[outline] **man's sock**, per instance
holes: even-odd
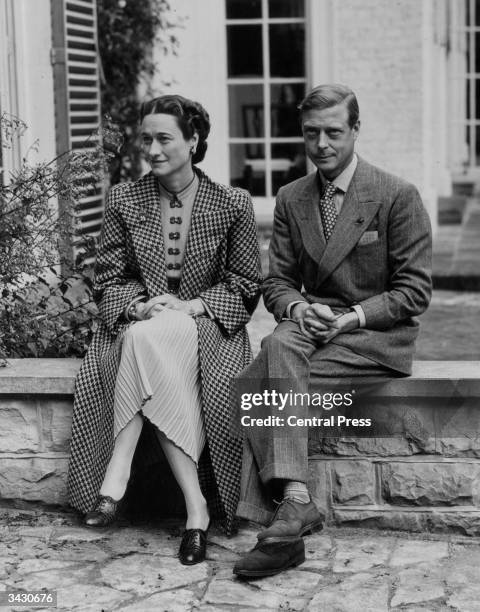
[[[297,502],[302,503],[309,503],[310,499],[309,493],[305,483],[296,481],[287,481],[284,486],[284,498],[290,498]]]

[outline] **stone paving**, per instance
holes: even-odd
[[[256,540],[256,531],[252,525],[243,526],[236,537],[228,539],[215,529],[210,532],[207,561],[192,567],[181,566],[176,557],[181,527],[178,522],[149,525],[134,525],[124,522],[113,528],[94,530],[83,528],[74,514],[26,510],[2,509],[0,513],[0,590],[12,589],[28,591],[57,590],[58,610],[89,612],[111,611],[138,612],[158,611],[173,612],[193,611],[262,610],[325,612],[440,611],[473,612],[480,609],[480,539],[449,535],[441,536],[423,536],[355,529],[328,529],[305,538],[306,562],[300,566],[273,577],[247,581],[239,580],[232,575],[233,564]],[[9,609],[26,611],[33,608],[15,607]]]

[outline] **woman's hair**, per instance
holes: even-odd
[[[191,139],[195,132],[199,138],[196,150],[192,157],[192,163],[195,164],[200,162],[204,159],[207,148],[207,143],[206,141],[210,131],[210,121],[208,113],[199,103],[183,97],[179,95],[164,95],[146,102],[142,104],[140,111],[140,121],[142,121],[146,115],[160,113],[169,114],[176,117],[178,125],[181,130],[185,140]]]

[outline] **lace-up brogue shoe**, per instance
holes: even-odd
[[[305,558],[305,549],[302,537],[297,539],[286,541],[280,541],[268,543],[264,542],[258,542],[256,546],[239,561],[234,566],[233,573],[238,576],[244,578],[255,578],[259,577],[272,576],[291,567],[297,566],[304,562]]]
[[[193,565],[204,561],[206,556],[207,531],[200,529],[187,529],[183,535],[179,550],[179,560],[184,565]]]
[[[289,541],[289,539],[294,540],[314,530],[322,527],[324,518],[312,501],[305,503],[298,502],[290,498],[285,498],[279,505],[269,527],[258,534],[258,540],[262,542],[273,542],[279,540]]]
[[[121,500],[115,501],[112,497],[99,495],[94,505],[93,509],[86,514],[84,521],[86,525],[96,527],[102,527],[107,526],[113,523],[116,517],[119,504]]]

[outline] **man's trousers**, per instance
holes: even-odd
[[[381,382],[387,378],[398,376],[397,372],[336,344],[334,340],[326,344],[321,344],[304,336],[295,322],[288,320],[280,323],[271,335],[263,340],[261,350],[257,357],[238,377],[242,390],[248,389],[253,393],[274,388],[280,392],[296,394],[326,394],[340,389],[350,389],[365,383]],[[308,465],[308,429],[303,427],[254,427],[242,427],[245,435],[240,502],[237,511],[238,516],[264,524],[268,523],[274,512],[273,496],[277,494],[281,500],[283,483],[287,479],[307,483]],[[286,420],[290,414],[296,417],[311,416],[312,411],[290,403],[281,411],[271,407],[265,408],[264,415],[276,413]],[[322,409],[314,411],[316,416],[328,416]]]

